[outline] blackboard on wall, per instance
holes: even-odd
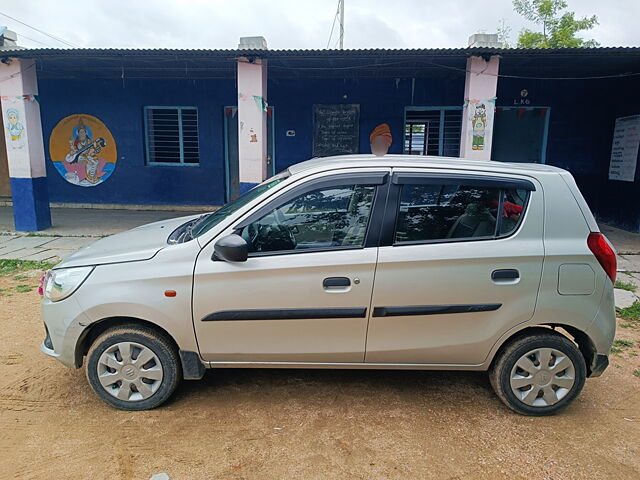
[[[358,153],[359,145],[359,122],[360,104],[314,104],[313,109],[313,157],[319,157],[346,154]]]

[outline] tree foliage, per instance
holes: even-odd
[[[528,20],[542,27],[542,32],[525,29],[519,33],[517,47],[522,48],[564,48],[592,47],[600,45],[594,40],[584,40],[576,35],[580,32],[592,29],[598,22],[596,15],[576,19],[574,12],[565,11],[569,4],[564,0],[513,0],[514,10]]]

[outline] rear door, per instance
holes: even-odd
[[[541,186],[534,179],[476,174],[445,173],[439,174],[394,170],[387,210],[383,224],[367,339],[366,363],[481,364],[499,335],[512,326],[530,319],[534,312],[544,254],[542,241],[543,199]]]

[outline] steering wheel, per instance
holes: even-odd
[[[283,224],[270,224],[266,225],[263,225],[258,228],[259,232],[256,239],[257,245],[259,251],[268,251],[291,250],[295,249],[296,243],[295,238],[289,227]]]
[[[259,234],[258,228],[256,228],[256,224],[254,223],[250,223],[246,228],[248,238],[246,240],[250,247],[256,245],[256,241]]]

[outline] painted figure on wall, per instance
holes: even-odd
[[[472,145],[472,150],[484,150],[485,144],[485,135],[487,120],[486,109],[484,103],[476,103],[474,107],[474,113],[472,119],[472,134],[473,138]]]
[[[50,154],[56,168],[61,175],[71,184],[87,187],[99,185],[105,181],[114,171],[117,154],[115,147],[115,142],[110,132],[100,120],[90,115],[72,115],[60,121],[51,134],[50,143]],[[66,138],[66,147],[63,147],[63,138]]]
[[[9,141],[8,147],[11,149],[21,149],[24,145],[23,132],[24,134],[24,127],[20,120],[20,118],[18,110],[14,108],[10,108],[6,110],[7,124],[7,129],[9,133]]]

